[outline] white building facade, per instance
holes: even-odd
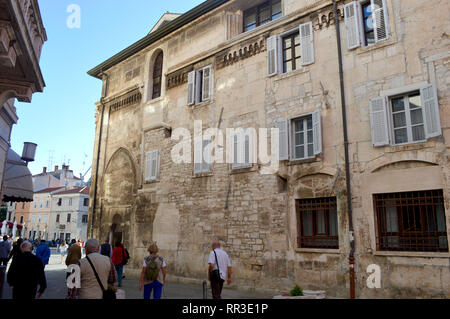
[[[89,187],[76,187],[71,189],[60,190],[52,194],[52,209],[49,221],[49,240],[63,239],[67,241],[73,239],[87,241],[87,228],[89,199]]]

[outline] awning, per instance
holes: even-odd
[[[3,202],[29,202],[33,201],[33,186],[32,175],[27,166],[25,162],[21,160],[21,157],[10,148],[8,152],[7,162],[6,163],[4,177]]]

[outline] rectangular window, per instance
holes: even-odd
[[[57,214],[56,217],[56,223],[59,223],[60,221],[60,214]]]
[[[69,198],[69,206],[72,206],[72,198]]]
[[[399,145],[417,142],[424,142],[430,138],[442,135],[436,86],[433,84],[428,84],[420,88],[414,89],[409,89],[405,88],[406,92],[400,94],[375,98],[370,100],[370,119],[372,134],[372,142],[375,147],[389,145]],[[420,84],[414,87],[420,87]]]
[[[406,251],[429,252],[448,252],[448,247],[446,221],[443,194],[443,190],[430,190],[428,191],[404,192],[400,193],[378,194],[373,195],[377,222],[377,249],[383,251]]]
[[[57,205],[60,206],[62,205],[62,198],[59,198],[57,202]]]
[[[281,0],[270,0],[251,8],[244,11],[244,32],[254,29],[259,26],[281,17],[282,15]]]
[[[87,223],[88,221],[88,215],[83,215],[82,218],[82,223]]]
[[[314,157],[314,152],[313,129],[313,124],[312,115],[308,116],[295,119],[293,119],[291,127],[292,129],[292,137],[293,145],[292,143],[293,151],[293,158],[294,160]]]
[[[23,224],[24,220],[24,216],[21,216],[20,219],[20,224]]]
[[[292,34],[282,38],[282,51],[283,69],[283,73],[284,73],[299,69],[301,66],[301,59],[300,36],[300,32],[296,32]]]
[[[70,212],[67,216],[67,222],[70,223],[71,221],[71,216]]]
[[[89,205],[89,198],[84,198],[83,202],[83,206],[88,207]]]
[[[211,172],[211,161],[210,152],[205,152],[206,149],[210,147],[211,141],[210,139],[206,139],[202,140],[198,139],[194,146],[194,173],[196,174],[209,173]]]
[[[254,134],[254,130],[250,128],[245,129],[238,129],[234,132],[233,137],[233,144],[232,159],[233,157],[232,169],[248,168],[253,166],[253,153],[254,151],[253,146]]]
[[[49,201],[47,199],[46,204],[46,208],[49,208]]]
[[[71,234],[70,233],[66,233],[65,235],[65,239],[66,243],[69,242],[70,242],[71,238]]]
[[[145,179],[147,181],[156,181],[159,175],[159,150],[155,150],[146,153]]]
[[[365,47],[373,45],[381,41],[389,39],[390,35],[386,2],[385,0],[365,0],[363,1],[354,1],[349,3],[344,6],[344,11],[345,23],[347,34],[348,49],[353,49],[361,46]]]
[[[25,202],[23,202],[22,205],[22,209],[25,209]]]
[[[397,144],[409,143],[426,140],[425,135],[424,123],[422,105],[419,91],[414,93],[390,99],[391,105],[391,110],[394,141]]]
[[[298,248],[314,248],[335,249],[339,249],[338,236],[337,207],[335,197],[330,197],[326,198],[302,199],[296,201],[298,237]]]

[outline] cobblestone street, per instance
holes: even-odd
[[[60,263],[60,256],[53,247],[49,265],[46,266],[45,270],[47,282],[47,288],[41,299],[65,299],[67,293],[67,289],[65,281],[66,273],[66,265]],[[202,285],[184,284],[174,283],[170,282],[170,274],[168,274],[168,281],[163,290],[162,299],[203,299]],[[142,299],[142,293],[139,289],[139,279],[126,276],[122,283],[122,288],[126,293],[126,299]],[[263,299],[272,298],[272,296],[258,294],[228,289],[224,286],[222,297],[225,299]],[[13,289],[6,284],[4,288],[4,299],[11,299]],[[208,299],[211,299],[211,290],[208,288]]]

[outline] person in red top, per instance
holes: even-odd
[[[122,284],[123,268],[123,264],[125,260],[126,256],[126,253],[121,243],[120,242],[116,242],[115,244],[115,248],[113,250],[112,259],[111,257],[112,262],[114,265],[117,272],[118,278],[118,285],[120,288]]]

